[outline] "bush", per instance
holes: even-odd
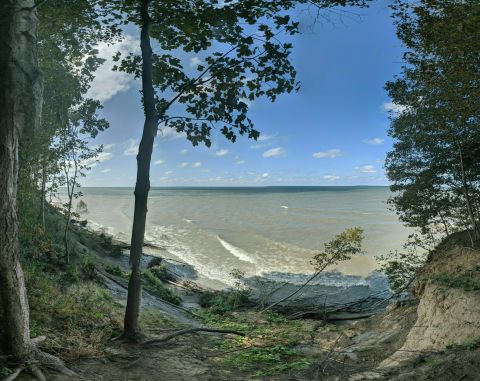
[[[165,265],[158,265],[156,266],[150,267],[149,270],[152,274],[160,280],[164,282],[171,281],[175,281],[175,278],[170,274],[169,274],[167,269]]]
[[[456,275],[447,273],[442,273],[434,276],[432,280],[436,283],[447,287],[454,288],[460,288],[466,291],[480,290],[480,281],[477,279],[475,277],[474,271],[469,271],[464,273]]]
[[[182,300],[181,297],[174,293],[171,289],[166,286],[149,270],[145,270],[142,275],[145,282],[145,288],[163,300],[179,306]]]
[[[249,288],[244,290],[236,290],[220,291],[204,293],[200,298],[199,303],[201,307],[208,308],[213,312],[219,314],[223,314],[227,312],[231,311],[242,305],[248,303],[251,292]]]
[[[105,271],[109,273],[110,274],[121,277],[124,277],[125,275],[125,274],[121,268],[118,265],[108,264],[105,267]]]

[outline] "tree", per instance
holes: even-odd
[[[65,220],[64,239],[64,244],[67,263],[70,263],[70,255],[69,234],[71,221],[73,216],[77,217],[72,209],[74,198],[81,197],[82,193],[77,190],[80,186],[79,177],[85,177],[87,172],[96,161],[96,157],[102,152],[104,146],[90,146],[89,138],[93,139],[97,136],[98,132],[103,131],[109,126],[106,120],[97,116],[97,110],[101,108],[99,102],[89,99],[81,99],[82,103],[79,105],[73,104],[74,109],[69,111],[68,119],[60,132],[57,143],[60,161],[58,166],[64,172],[60,178],[59,184],[67,187],[67,200],[63,205],[63,212]]]
[[[30,338],[28,301],[27,300],[23,274],[19,261],[18,241],[17,194],[18,166],[18,153],[19,141],[24,133],[30,133],[39,125],[42,99],[42,86],[41,75],[38,67],[36,43],[37,33],[37,17],[33,0],[5,0],[0,5],[0,33],[2,37],[0,41],[0,107],[2,111],[0,116],[0,187],[0,310],[2,317],[0,324],[1,351],[21,363],[26,363],[36,375],[41,373],[33,360],[43,363],[49,362],[50,366],[58,368],[71,375],[59,360],[38,350],[35,341]]]
[[[473,231],[472,242],[480,235],[480,163],[478,159],[480,151],[480,7],[479,1],[425,0],[413,3],[401,0],[396,2],[393,8],[398,35],[407,48],[404,58],[405,62],[400,76],[386,85],[389,95],[397,106],[397,112],[393,113],[389,134],[396,140],[393,149],[388,155],[386,163],[387,175],[393,183],[391,189],[397,193],[390,201],[402,219],[410,226],[419,227],[424,234],[436,235],[441,229],[445,235],[464,228]]]
[[[45,379],[38,366],[44,365],[62,372],[71,377],[74,373],[69,371],[58,358],[40,351],[37,346],[41,338],[30,338],[29,317],[28,304],[23,274],[19,259],[18,224],[18,207],[19,200],[18,185],[33,190],[39,183],[39,173],[46,173],[44,163],[40,160],[42,149],[49,146],[55,134],[56,128],[47,130],[39,129],[42,106],[42,77],[39,67],[37,51],[37,7],[45,1],[36,2],[32,0],[5,0],[0,3],[0,99],[0,288],[0,354],[9,356],[20,365],[13,374],[17,376],[27,366],[38,379]],[[79,28],[76,33],[71,29],[62,37],[66,40],[57,40],[57,52],[62,51],[63,57],[75,57],[72,51],[81,52],[82,43],[77,44],[78,40],[68,37],[85,35],[87,28]],[[77,16],[86,9],[80,10],[79,3],[85,6],[85,1],[57,2],[66,5],[78,5],[69,10],[72,19],[63,18],[63,27],[51,32],[51,37],[58,36],[73,23],[79,24],[86,19]],[[45,40],[40,39],[41,49],[44,58],[48,56]],[[57,60],[73,71],[72,61]],[[40,198],[20,197],[22,202],[37,200],[35,206]],[[84,67],[77,65],[77,71],[83,71],[92,61],[88,59]],[[58,13],[52,12],[51,16],[56,21],[62,20]],[[54,105],[59,112],[63,112],[62,103]],[[53,103],[49,103],[47,98],[46,105],[54,109]],[[23,154],[19,156],[19,145],[22,145]],[[93,40],[83,39],[87,46]],[[48,62],[53,63],[59,56],[57,55]],[[21,162],[21,176],[19,180],[19,166]],[[47,164],[52,160],[46,159]]]
[[[149,188],[150,163],[155,138],[159,127],[163,129],[173,128],[179,133],[183,133],[193,145],[204,144],[210,146],[213,131],[217,130],[231,142],[235,142],[238,134],[257,139],[259,134],[248,114],[248,103],[260,97],[266,97],[273,102],[282,93],[298,90],[295,70],[289,60],[292,44],[280,40],[280,34],[290,36],[298,33],[298,22],[292,21],[287,11],[300,4],[312,4],[320,9],[338,5],[365,5],[365,0],[335,0],[299,1],[285,0],[265,1],[259,0],[235,1],[201,0],[193,2],[189,1],[130,0],[121,2],[100,2],[112,17],[106,22],[117,22],[126,15],[125,23],[132,23],[140,27],[141,57],[131,53],[123,57],[118,53],[114,58],[119,62],[115,69],[125,71],[142,78],[142,99],[145,116],[145,121],[137,159],[137,179],[135,189],[135,204],[130,253],[131,272],[124,326],[124,338],[136,339],[139,333],[138,320],[141,295],[140,262],[143,247]],[[196,73],[191,75],[177,55],[179,51],[205,55],[196,67]],[[173,104],[184,111],[180,115],[172,111]],[[153,52],[151,39],[155,40]]]

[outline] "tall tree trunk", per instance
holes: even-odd
[[[45,230],[45,212],[46,184],[46,177],[47,179],[46,172],[46,160],[47,159],[43,158],[42,163],[42,180],[41,189],[40,210],[40,217],[42,224],[42,225]]]
[[[150,30],[151,20],[149,14],[150,0],[141,0],[141,19],[142,23],[141,34],[142,69],[142,79],[143,101],[145,116],[145,123],[137,157],[137,177],[135,189],[135,202],[130,254],[130,263],[132,270],[128,287],[128,295],[124,323],[124,338],[135,339],[139,332],[138,320],[141,298],[141,272],[140,265],[144,240],[147,210],[147,203],[150,186],[150,165],[154,142],[158,126],[158,116],[155,105],[155,98],[152,77],[152,51],[150,41]]]
[[[18,359],[28,358],[33,348],[29,331],[29,313],[23,273],[19,262],[18,223],[16,206],[18,171],[18,151],[20,135],[26,130],[35,128],[39,123],[42,95],[41,77],[38,68],[36,49],[37,19],[33,0],[0,0],[0,154],[0,316],[0,335],[2,351]]]
[[[463,191],[466,202],[467,209],[472,226],[474,233],[475,239],[479,239],[479,230],[477,222],[471,203],[471,199],[470,197],[468,184],[464,167],[463,152],[462,146],[460,144],[459,149],[459,155],[461,175]]]

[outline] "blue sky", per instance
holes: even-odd
[[[211,148],[193,146],[183,137],[170,130],[161,132],[157,137],[152,160],[151,186],[254,186],[279,185],[387,185],[383,165],[386,152],[391,148],[391,141],[386,134],[389,123],[388,111],[392,106],[382,86],[400,71],[402,47],[395,35],[395,31],[386,2],[374,2],[372,8],[352,10],[361,17],[350,14],[341,20],[332,15],[332,22],[323,21],[312,30],[312,18],[306,12],[299,15],[303,33],[294,38],[293,60],[303,87],[299,93],[282,96],[273,104],[265,100],[254,100],[249,114],[262,135],[257,143],[242,137],[233,144],[220,137],[215,137]],[[89,95],[101,100],[104,105],[102,114],[110,123],[110,128],[95,140],[95,144],[104,144],[105,148],[99,159],[83,182],[83,186],[131,186],[135,185],[136,167],[135,157],[143,125],[143,112],[140,104],[139,83],[124,73],[111,72],[111,63],[107,61],[100,69]],[[107,59],[118,49],[126,51],[138,51],[138,37],[133,30],[131,35],[116,46],[99,46],[100,52]],[[189,62],[195,63],[199,58],[192,55],[185,58]]]

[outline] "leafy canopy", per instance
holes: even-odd
[[[291,18],[288,12],[301,5],[309,4],[321,9],[341,5],[366,5],[366,0],[318,0],[314,1],[298,0],[276,0],[272,1],[254,0],[237,1],[201,0],[152,0],[149,7],[151,20],[150,36],[154,39],[153,50],[153,80],[156,93],[156,106],[161,128],[172,128],[185,135],[195,145],[203,143],[210,147],[212,131],[217,130],[233,143],[239,134],[255,139],[260,136],[248,114],[249,104],[262,96],[273,101],[281,94],[298,90],[301,84],[296,81],[296,72],[290,60],[292,44],[287,38],[299,32],[299,23]],[[110,17],[107,22],[140,26],[139,1],[100,1],[102,7],[109,10]],[[118,63],[114,69],[130,73],[137,77],[141,76],[141,57],[131,52],[125,55],[115,54]],[[185,53],[196,54],[197,61],[192,70],[187,63]],[[181,112],[174,113],[170,108],[176,103]]]

